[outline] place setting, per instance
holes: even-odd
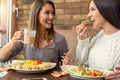
[[[42,62],[39,60],[12,60],[12,62],[8,64],[7,64],[3,66],[9,69],[15,70],[16,72],[25,73],[42,73],[55,67],[56,65],[56,63],[48,62]]]
[[[3,66],[10,63],[10,61],[6,61],[8,62],[0,63],[0,79],[3,78],[6,74],[7,76],[7,74],[10,69]]]
[[[97,69],[87,67],[83,65],[82,66],[70,65],[62,65],[61,67],[62,71],[66,72],[68,74],[72,77],[78,79],[83,79],[87,80],[85,79],[90,80],[104,80],[107,73],[109,73],[113,71],[109,71]]]

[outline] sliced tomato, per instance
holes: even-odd
[[[92,73],[91,76],[97,76],[97,74],[96,73]]]

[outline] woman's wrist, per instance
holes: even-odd
[[[9,44],[15,46],[13,45],[17,45],[15,44],[19,41],[12,39],[11,39],[9,43]]]

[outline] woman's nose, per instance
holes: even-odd
[[[54,15],[53,14],[49,14],[49,18],[52,19],[54,19]]]
[[[91,15],[90,12],[88,12],[87,17],[88,18],[90,18]]]

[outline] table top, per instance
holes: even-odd
[[[72,77],[68,74],[69,75],[62,76],[58,78],[51,75],[52,72],[55,71],[59,71],[62,69],[58,68],[54,68],[52,69],[47,71],[43,73],[23,73],[17,72],[13,70],[8,71],[8,74],[5,76],[4,76],[2,80],[21,80],[27,78],[47,78],[47,80],[78,80]]]

